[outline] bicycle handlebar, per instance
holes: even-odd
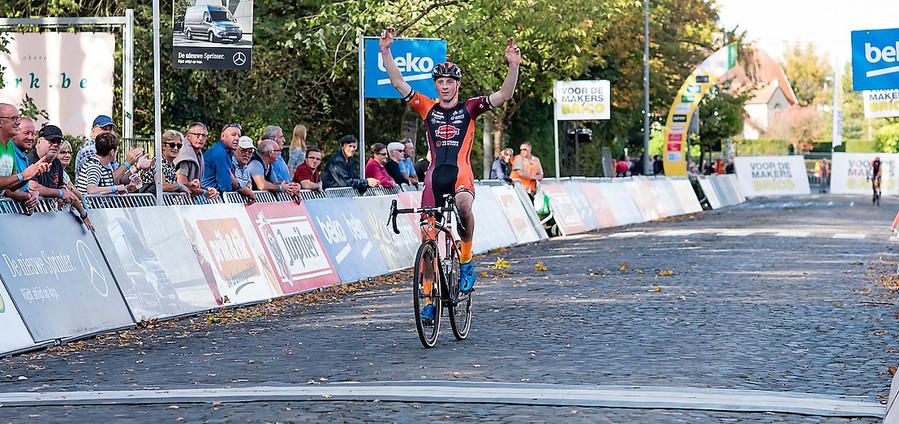
[[[397,200],[393,199],[391,203],[390,214],[388,219],[387,226],[391,226],[395,234],[401,234],[396,223],[396,217],[400,214],[418,213],[423,214],[428,214],[448,212],[457,213],[455,206],[431,207],[410,208],[400,209],[397,208]]]

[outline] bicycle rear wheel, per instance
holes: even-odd
[[[438,271],[438,254],[435,242],[425,242],[420,245],[417,253],[414,269],[413,295],[414,311],[414,317],[418,334],[422,345],[427,349],[435,346],[439,335],[440,317],[442,313],[442,303]],[[432,320],[422,319],[422,310],[430,304],[434,309],[434,315]]]
[[[459,259],[457,250],[448,254],[452,255],[452,264],[446,280],[449,291],[455,298],[455,302],[450,302],[448,306],[449,315],[452,332],[457,340],[465,340],[469,333],[472,317],[472,301],[473,291],[465,294],[460,293],[460,280]]]

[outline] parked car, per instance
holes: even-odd
[[[188,39],[192,39],[196,36],[200,36],[210,42],[236,42],[241,40],[242,36],[242,31],[235,18],[227,8],[219,6],[209,5],[203,5],[201,6],[194,6],[187,9],[183,23],[183,30],[185,35]]]

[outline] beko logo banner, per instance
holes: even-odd
[[[432,81],[432,72],[435,66],[446,61],[446,41],[433,39],[396,39],[390,50],[396,64],[406,82],[415,90],[431,98],[436,98],[437,94]],[[383,57],[380,53],[379,42],[378,38],[366,38],[364,42],[364,92],[365,98],[402,98],[391,84],[387,75]]]
[[[870,30],[852,31],[851,35],[852,49],[852,61],[853,91],[892,89],[899,88],[899,29],[881,29],[879,30]]]

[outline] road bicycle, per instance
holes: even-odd
[[[448,315],[453,334],[457,340],[467,339],[471,327],[472,313],[472,292],[465,293],[460,290],[459,247],[460,241],[455,238],[452,231],[452,222],[454,218],[458,220],[459,214],[453,195],[447,194],[444,198],[444,206],[398,209],[396,200],[392,201],[388,223],[396,234],[400,233],[396,223],[397,216],[401,214],[422,214],[421,226],[423,240],[417,251],[413,273],[413,298],[415,322],[420,341],[425,348],[431,348],[435,346],[439,336],[440,322],[445,307]],[[422,311],[428,303],[435,308],[433,320],[422,319]]]

